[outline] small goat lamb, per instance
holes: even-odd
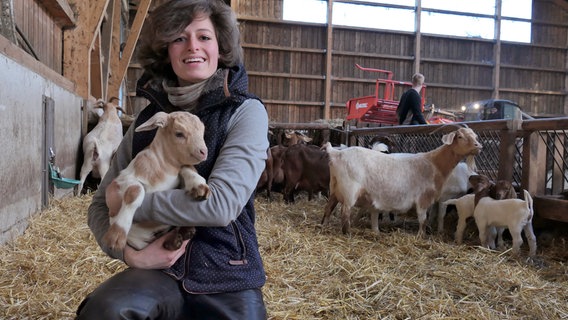
[[[474,208],[474,218],[479,231],[479,237],[482,246],[488,247],[492,241],[490,232],[488,233],[490,227],[507,227],[513,239],[512,254],[518,254],[523,241],[521,234],[523,230],[529,245],[529,256],[534,256],[536,253],[536,238],[534,234],[532,225],[533,209],[533,201],[528,191],[523,190],[525,200],[517,199],[512,199],[496,200],[490,197],[482,197]]]
[[[98,178],[103,178],[109,168],[112,157],[121,142],[123,135],[123,128],[122,123],[118,115],[117,110],[124,112],[115,102],[119,100],[113,97],[106,103],[102,100],[98,100],[94,107],[103,109],[104,111],[97,124],[83,139],[83,147],[84,158],[80,173],[80,182],[77,194],[81,194],[83,186],[88,174],[92,172],[92,176]]]
[[[176,188],[179,184],[181,174],[185,189],[194,199],[206,199],[211,194],[205,179],[198,174],[193,166],[201,162],[207,158],[207,148],[204,141],[204,126],[198,117],[187,112],[180,112],[169,113],[159,112],[137,128],[136,132],[152,130],[158,128],[155,138],[149,146],[136,155],[129,165],[113,180],[107,189],[118,188],[122,201],[120,212],[110,212],[110,226],[103,239],[104,243],[114,250],[122,250],[127,243],[136,249],[140,250],[149,244],[159,235],[168,231],[171,227],[156,223],[132,224],[133,217],[136,210],[141,204],[146,193]],[[164,242],[164,248],[171,250],[179,249],[183,240],[191,238],[196,230],[192,227],[178,228],[176,232]]]
[[[517,195],[511,183],[505,180],[499,180],[496,182],[491,181],[487,176],[478,174],[469,176],[469,182],[474,189],[474,193],[468,194],[456,199],[450,199],[443,202],[443,206],[451,205],[455,205],[458,215],[458,221],[455,233],[455,240],[457,244],[461,244],[463,240],[463,235],[466,225],[467,218],[473,217],[474,210],[477,202],[483,197],[490,197],[497,200],[510,199],[516,199]],[[492,227],[489,236],[491,239],[489,245],[491,249],[495,249],[495,236],[498,236],[498,247],[504,246],[502,236],[504,229]]]

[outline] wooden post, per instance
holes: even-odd
[[[500,70],[501,62],[500,64],[501,50],[501,34],[500,36],[501,30],[501,14],[502,0],[496,0],[496,15],[495,24],[494,39],[495,37],[494,46],[494,60],[495,62],[493,70],[493,98],[498,99],[500,95],[499,90],[500,92]]]
[[[543,195],[545,188],[545,175],[539,174],[543,172],[546,164],[546,147],[545,143],[537,131],[524,134],[523,149],[522,181],[521,186],[533,195]]]
[[[416,26],[415,38],[414,67],[414,73],[416,73],[420,72],[421,52],[421,0],[416,0],[415,26]]]
[[[330,112],[331,105],[332,77],[333,38],[333,25],[332,21],[333,7],[333,0],[328,0],[327,17],[327,37],[326,64],[325,87],[324,119],[328,120],[331,116],[331,110]]]

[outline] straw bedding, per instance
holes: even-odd
[[[322,198],[311,201],[301,198],[292,206],[278,201],[268,201],[261,195],[256,199],[258,236],[268,278],[263,290],[270,319],[568,319],[568,257],[566,239],[558,236],[544,245],[540,244],[536,259],[526,259],[526,242],[520,257],[513,258],[509,251],[497,252],[478,247],[474,234],[470,231],[465,245],[459,246],[452,243],[449,235],[429,235],[424,239],[416,238],[417,226],[411,217],[401,218],[403,222],[393,226],[381,224],[381,235],[372,234],[366,217],[354,222],[351,235],[341,235],[339,217],[332,215],[331,226],[321,227],[319,223],[326,200]],[[104,255],[98,248],[86,224],[86,209],[90,201],[90,194],[78,197],[52,201],[50,208],[31,218],[29,230],[13,242],[0,246],[0,319],[72,319],[76,308],[85,295],[108,277],[124,268],[123,264]]]

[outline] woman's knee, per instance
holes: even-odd
[[[160,271],[129,269],[114,276],[103,283],[85,298],[77,310],[77,319],[176,319],[183,307],[183,297],[177,282]]]

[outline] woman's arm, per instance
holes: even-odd
[[[209,226],[214,227],[225,226],[236,219],[251,196],[255,189],[259,178],[264,169],[269,145],[267,136],[268,128],[268,117],[265,108],[258,100],[248,99],[237,110],[228,123],[227,137],[207,182],[211,191],[211,195],[207,200],[201,201],[194,200],[183,190],[170,190],[157,192],[146,195],[142,205],[136,212],[134,221],[155,221],[169,225],[182,226]]]

